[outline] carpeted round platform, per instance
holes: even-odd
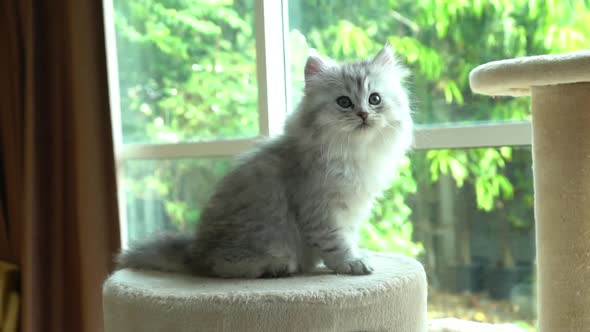
[[[541,55],[494,61],[479,66],[470,73],[470,84],[473,92],[493,96],[523,96],[530,95],[532,87],[550,86],[584,82],[588,82],[590,75],[590,49],[562,54]]]
[[[106,280],[103,287],[103,299],[105,330],[113,332],[124,331],[328,331],[380,331],[421,332],[427,329],[426,307],[427,287],[426,277],[422,265],[411,258],[396,255],[372,254],[372,262],[375,272],[367,276],[335,275],[323,270],[311,275],[275,279],[220,279],[195,277],[150,271],[122,270],[115,273]]]

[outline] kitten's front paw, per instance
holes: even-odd
[[[369,264],[367,259],[356,258],[356,259],[347,260],[336,266],[333,270],[338,274],[360,275],[364,275],[371,274],[374,270]]]

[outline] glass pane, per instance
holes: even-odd
[[[469,87],[469,72],[478,65],[495,60],[531,55],[586,49],[590,42],[590,4],[586,1],[489,1],[373,0],[362,1],[350,0],[289,0],[289,52],[291,60],[291,73],[292,105],[296,105],[301,96],[303,77],[303,67],[309,48],[316,48],[319,53],[341,60],[363,58],[374,54],[384,43],[389,42],[400,56],[414,70],[409,86],[415,100],[415,118],[418,124],[467,123],[472,122],[525,120],[530,117],[528,98],[502,98],[494,99],[484,96],[473,95]]]
[[[232,158],[172,159],[142,160],[131,160],[124,163],[124,183],[126,203],[127,223],[127,242],[132,242],[156,232],[169,230],[192,231],[195,224],[198,220],[201,209],[212,193],[217,182],[232,165]]]
[[[530,148],[502,148],[454,150],[435,150],[414,152],[403,166],[399,176],[393,185],[376,204],[372,218],[362,231],[362,245],[373,250],[400,253],[418,258],[424,264],[430,284],[428,309],[430,319],[454,317],[464,320],[492,323],[509,323],[535,331],[534,289],[535,239],[534,234],[532,165]]]
[[[183,141],[198,141],[225,138],[250,137],[258,135],[257,94],[253,0],[234,1],[146,0],[114,0],[121,107],[123,143],[171,143]]]

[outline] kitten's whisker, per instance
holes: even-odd
[[[324,185],[326,184],[331,171],[330,166],[330,162],[332,158],[331,152],[331,148],[334,141],[333,139],[328,140],[327,149],[325,156],[325,160],[327,165],[327,167],[325,175],[323,182],[323,186]]]
[[[350,133],[346,136],[347,138],[347,142],[346,146],[349,147],[350,142],[350,138],[352,134]]]
[[[396,130],[399,128],[392,125],[388,122],[385,122],[385,126],[392,129],[396,129]]]
[[[347,146],[344,145],[344,141],[347,135],[343,135],[341,140],[340,147],[341,155],[345,157],[346,158],[348,158],[348,153]]]
[[[385,135],[383,133],[381,129],[378,130],[378,131],[381,137],[383,145],[387,144],[386,143]]]
[[[331,128],[336,125],[340,125],[342,124],[350,126],[354,126],[358,124],[358,121],[346,118],[347,119],[338,119],[334,120],[324,123],[321,124],[321,127],[329,127]],[[344,126],[343,129],[347,127],[348,126]]]

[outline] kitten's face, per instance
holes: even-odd
[[[397,130],[405,126],[411,125],[410,109],[407,95],[401,83],[402,79],[407,75],[407,70],[399,65],[393,55],[390,48],[386,46],[372,61],[366,61],[344,64],[340,64],[314,56],[309,56],[305,69],[305,76],[306,80],[304,106],[300,108],[301,129],[312,132],[314,136],[345,136],[364,138]]]

